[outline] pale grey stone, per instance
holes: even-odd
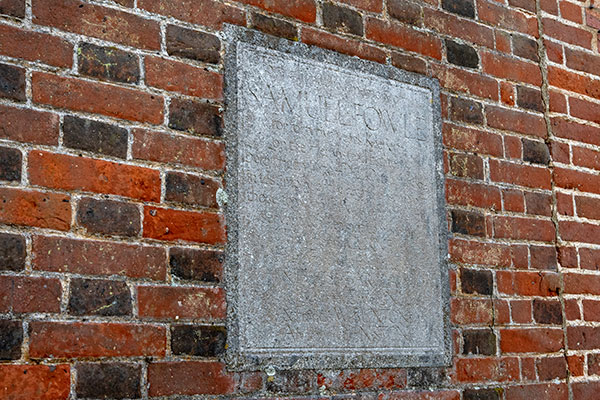
[[[314,368],[434,366],[449,364],[451,347],[448,326],[447,236],[445,227],[440,122],[439,84],[436,80],[234,27],[226,27],[226,134],[228,162],[226,181],[228,238],[225,276],[228,301],[228,364],[232,369],[275,368]]]

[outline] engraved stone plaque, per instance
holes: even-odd
[[[439,89],[437,81],[389,67],[262,35],[240,28],[228,27],[226,74],[227,99],[226,126],[228,165],[226,180],[228,237],[226,272],[229,336],[227,360],[232,369],[248,369],[272,365],[278,368],[322,368],[424,366],[448,364],[450,355],[447,314],[446,232],[443,205]]]

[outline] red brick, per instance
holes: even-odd
[[[0,276],[0,312],[29,313],[39,312],[48,313],[56,313],[60,312],[60,305],[62,289],[61,283],[58,279],[50,278],[25,277],[19,276]]]
[[[519,359],[510,357],[498,358],[485,357],[485,358],[458,359],[456,362],[456,368],[457,380],[460,382],[483,382],[490,381],[507,382],[519,380]]]
[[[572,294],[585,294],[600,295],[600,275],[582,274],[573,273],[564,274],[564,289],[565,293]]]
[[[137,287],[139,307],[139,315],[144,318],[191,319],[216,320],[221,320],[225,318],[226,308],[224,293],[221,288],[202,288],[180,287],[158,286],[141,286]]]
[[[571,221],[559,221],[559,229],[562,240],[569,241],[588,243],[600,244],[600,225],[595,225],[587,223]]]
[[[474,184],[462,181],[450,179],[446,179],[446,195],[448,203],[454,205],[468,205],[477,207],[500,210],[501,208],[501,199],[500,190],[496,187],[479,184]]]
[[[560,283],[558,274],[549,272],[547,273],[542,272],[510,271],[498,271],[496,274],[498,291],[502,294],[528,296],[556,296],[560,288]]]
[[[565,315],[566,319],[571,321],[574,320],[578,320],[582,318],[581,313],[581,311],[576,299],[566,299],[565,302]]]
[[[490,174],[491,181],[509,183],[534,188],[547,189],[551,189],[551,178],[549,169],[541,167],[532,166],[494,160],[489,160]]]
[[[582,326],[567,326],[567,338],[569,346],[569,350],[597,350],[600,346],[600,327]]]
[[[572,376],[582,376],[584,373],[584,361],[585,357],[582,355],[572,355],[567,357],[567,359],[568,369]]]
[[[472,95],[493,100],[498,100],[498,84],[496,80],[479,74],[443,65],[433,64],[431,67],[433,76],[439,79],[442,86],[448,89],[472,94]]]
[[[333,371],[324,374],[320,373],[317,376],[317,386],[324,387],[328,390],[337,392],[344,391],[352,391],[369,389],[382,390],[388,390],[401,389],[406,387],[407,379],[407,373],[405,369],[387,369],[383,370],[375,369],[362,369],[358,370]]]
[[[497,134],[475,129],[467,128],[447,123],[443,123],[443,135],[444,145],[448,147],[460,150],[471,151],[480,154],[487,154],[499,157],[503,157],[503,152],[502,137]]]
[[[508,211],[524,213],[525,209],[525,204],[523,191],[514,189],[502,189],[503,201],[503,210]]]
[[[33,239],[32,260],[32,269],[38,270],[89,275],[119,275],[134,278],[146,278],[156,280],[164,280],[166,276],[166,252],[163,248],[151,246],[145,246],[114,242],[72,239],[68,238],[40,236],[34,235]]]
[[[515,159],[521,159],[523,154],[523,147],[521,139],[517,137],[513,136],[508,136],[508,135],[504,137],[505,155],[506,158]]]
[[[594,249],[580,248],[579,251],[580,261],[580,265],[582,269],[595,270],[600,270],[600,250]]]
[[[454,323],[461,324],[491,324],[493,320],[493,305],[491,299],[452,298],[451,303],[451,319]]]
[[[223,76],[217,73],[176,61],[155,57],[146,57],[145,61],[146,75],[145,80],[148,85],[169,91],[181,93],[186,95],[215,100],[223,100]]]
[[[58,144],[59,130],[59,119],[58,115],[29,109],[14,108],[0,105],[0,121],[2,121],[2,129],[0,129],[0,138],[22,142],[52,145],[53,144]]]
[[[540,5],[541,9],[550,14],[554,15],[558,15],[558,7],[557,0],[540,0]]]
[[[505,245],[494,243],[485,243],[455,239],[452,239],[449,243],[449,253],[452,260],[458,262],[472,264],[491,265],[501,267],[510,267],[512,263],[511,247]]]
[[[416,391],[399,391],[389,392],[384,395],[379,396],[383,400],[460,400],[460,393],[455,390],[418,390]]]
[[[31,184],[66,190],[81,190],[107,194],[112,194],[152,201],[160,201],[160,179],[159,172],[155,170],[105,161],[39,151],[30,151],[29,156],[29,176]]]
[[[0,25],[0,54],[23,59],[30,61],[39,61],[43,63],[59,67],[71,68],[73,61],[73,45],[61,38],[47,34],[23,30],[9,25]],[[47,50],[52,48],[52,52]]]
[[[109,8],[94,5],[77,0],[34,0],[32,4],[33,20],[35,24],[55,27],[65,31],[77,33],[144,49],[160,50],[160,28],[157,22],[144,19],[136,15]]]
[[[583,319],[586,321],[593,321],[597,322],[600,321],[600,301],[590,300],[586,300],[584,299],[582,303],[583,309]]]
[[[58,365],[0,365],[0,398],[8,400],[53,400],[68,399],[70,394],[70,367],[66,364],[60,364]]]
[[[543,18],[544,35],[560,40],[560,41],[591,49],[592,39],[593,37],[591,32],[574,26],[567,25],[553,19],[547,18]]]
[[[541,116],[522,112],[516,110],[492,106],[488,106],[486,109],[487,124],[491,127],[504,130],[521,133],[526,135],[544,138],[547,136],[546,126],[544,120]]]
[[[549,85],[559,88],[586,95],[600,100],[600,79],[594,79],[587,76],[572,72],[559,68],[550,66],[548,70]]]
[[[265,9],[265,10],[297,19],[304,22],[313,23],[316,19],[316,5],[314,0],[240,0],[241,2]]]
[[[361,9],[378,13],[382,11],[383,7],[383,0],[340,0],[340,4],[341,3],[347,4]]]
[[[585,167],[592,169],[600,170],[600,153],[599,151],[576,146],[572,146],[572,153],[573,164],[580,166]]]
[[[577,210],[577,216],[583,217],[591,219],[600,220],[600,199],[588,197],[576,196],[575,199]]]
[[[564,400],[568,400],[568,390],[565,384],[546,383],[548,384],[539,384],[515,386],[510,386],[505,389],[505,400],[524,400],[541,399]]]
[[[410,51],[415,52],[440,60],[442,55],[442,47],[441,40],[431,35],[415,31],[397,23],[392,23],[370,17],[366,21],[366,34],[367,38],[386,44],[401,48]]]
[[[496,44],[494,48],[498,51],[502,53],[510,54],[511,52],[511,36],[508,34],[499,30],[494,30],[495,36]]]
[[[509,0],[508,4],[514,7],[518,7],[528,11],[532,13],[536,13],[536,4],[535,0]]]
[[[160,326],[117,323],[48,322],[42,321],[32,321],[29,326],[30,332],[30,357],[35,358],[70,358],[93,357],[122,357],[145,356],[164,356],[166,347],[166,329]]]
[[[223,364],[218,362],[208,361],[185,361],[181,362],[172,362],[150,363],[148,369],[149,397],[176,395],[186,395],[207,394],[216,395],[233,393],[235,389],[235,380],[233,375],[227,373]]]
[[[71,222],[71,210],[70,197],[65,195],[5,187],[0,189],[0,198],[3,200],[0,203],[0,223],[31,226],[60,230],[64,231],[69,230]]]
[[[574,214],[573,198],[571,194],[567,194],[558,192],[556,195],[557,203],[558,213],[562,215],[569,215],[573,216]]]
[[[500,84],[501,95],[500,96],[502,103],[509,106],[514,106],[515,104],[515,91],[514,86],[511,82],[502,81]]]
[[[554,178],[557,186],[568,189],[576,189],[583,192],[600,193],[600,176],[598,175],[572,170],[561,168],[555,168],[554,173]]]
[[[537,375],[535,363],[535,358],[531,357],[521,357],[521,368],[522,372],[523,380],[530,380],[534,381],[537,380]]]
[[[315,45],[327,49],[335,51],[352,56],[356,56],[365,59],[381,63],[385,63],[387,54],[384,51],[376,47],[363,43],[359,41],[346,38],[339,37],[329,33],[320,31],[308,27],[303,29],[302,34],[302,41],[309,45]]]
[[[391,58],[392,65],[398,68],[406,70],[423,74],[426,74],[427,70],[427,63],[424,59],[414,56],[397,52],[393,52]]]
[[[510,310],[509,306],[508,301],[500,300],[497,299],[493,301],[494,307],[494,325],[505,325],[510,323]]]
[[[180,20],[206,26],[215,29],[220,29],[223,23],[229,23],[239,25],[246,25],[245,11],[213,0],[197,0],[193,1],[187,0],[138,0],[138,7],[154,13],[173,17]]]
[[[518,82],[523,82],[538,86],[541,86],[541,73],[538,66],[533,63],[512,58],[503,55],[482,51],[481,54],[481,63],[484,72],[500,78],[502,78]]]
[[[572,385],[573,396],[573,400],[584,400],[593,399],[597,397],[600,392],[600,382],[596,381],[587,381],[585,382],[574,382]]]
[[[586,72],[595,75],[600,75],[600,56],[586,52],[569,48],[565,48],[566,60],[567,67],[580,71]]]
[[[525,353],[529,352],[538,353],[549,353],[559,351],[563,345],[563,334],[562,329],[556,328],[530,328],[516,329],[500,329],[500,348],[503,353]]]
[[[496,2],[485,0],[477,1],[478,7],[478,13],[479,19],[483,22],[487,22],[495,26],[511,31],[516,31],[537,37],[538,33],[537,20],[533,16],[501,6]]]
[[[551,119],[553,134],[559,137],[570,139],[589,144],[600,145],[600,128],[590,126],[581,124],[556,117]]]
[[[532,322],[532,302],[529,300],[510,300],[511,317],[513,322],[519,324],[523,324]]]
[[[568,144],[555,141],[552,141],[550,147],[551,157],[553,161],[568,164],[570,163],[570,145]]]
[[[225,225],[223,216],[215,213],[203,212],[182,211],[152,207],[144,207],[144,213],[143,236],[161,240],[181,240],[212,244],[224,244],[226,240]]]
[[[558,261],[562,267],[569,268],[577,268],[578,264],[577,255],[577,249],[574,247],[563,247],[558,248]]]
[[[424,10],[424,22],[425,26],[440,33],[460,38],[464,40],[490,48],[494,48],[494,35],[493,30],[486,26],[478,24],[468,19],[460,18],[452,14],[426,8]]]
[[[572,116],[594,122],[595,123],[600,124],[600,104],[576,98],[571,97],[569,98],[570,112]]]
[[[163,98],[153,94],[107,84],[86,81],[73,78],[66,78],[51,74],[34,72],[32,78],[33,100],[38,103],[48,104],[57,107],[100,114],[128,120],[158,124],[163,122]]]

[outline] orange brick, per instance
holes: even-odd
[[[365,30],[367,38],[383,43],[428,56],[440,60],[442,53],[442,49],[441,40],[434,36],[416,31],[399,24],[387,22],[376,18],[368,17]]]
[[[0,54],[6,55],[11,57],[20,58],[30,61],[40,61],[47,64],[55,66],[68,68],[72,66],[73,60],[73,45],[61,38],[52,35],[24,30],[7,25],[0,25]]]
[[[556,328],[530,328],[516,329],[500,329],[500,348],[503,353],[550,353],[558,351],[563,347],[563,334],[562,329]]]
[[[214,321],[215,320],[223,320],[226,315],[226,308],[224,292],[221,288],[201,288],[181,287],[159,286],[138,286],[137,290],[139,307],[139,314],[142,318],[175,319],[198,319]]]
[[[201,212],[183,211],[152,207],[144,207],[144,217],[143,236],[150,238],[162,240],[181,240],[212,244],[225,244],[226,238],[224,219],[222,215],[208,212]]]
[[[13,365],[5,364],[0,366],[0,398],[4,399],[19,400],[28,400],[32,399],[41,400],[65,400],[69,398],[71,381],[70,374],[70,368],[68,364],[50,365]]]
[[[71,210],[70,197],[65,195],[5,187],[0,189],[0,223],[31,226],[66,231],[70,229],[71,223]]]

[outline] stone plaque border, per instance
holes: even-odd
[[[241,27],[224,24],[223,29],[225,44],[225,132],[227,163],[225,177],[227,198],[225,208],[228,235],[224,271],[224,281],[227,303],[227,347],[225,357],[228,369],[236,371],[264,369],[270,367],[278,369],[331,369],[364,368],[430,367],[451,365],[452,345],[449,316],[449,285],[447,257],[448,251],[448,237],[445,204],[441,119],[440,86],[436,79],[401,70],[391,66],[363,60],[313,46],[278,38]],[[237,54],[238,42],[278,51],[310,60],[332,64],[342,68],[373,75],[425,88],[431,90],[433,101],[433,129],[436,161],[438,218],[440,233],[440,284],[442,295],[444,334],[444,348],[442,352],[423,355],[385,353],[359,354],[350,349],[347,354],[338,352],[329,354],[304,352],[300,354],[292,352],[254,353],[241,351],[238,340],[239,330],[237,312],[238,299],[237,288],[239,265],[237,250],[237,232],[238,222],[236,210],[238,192],[236,171],[238,166],[237,127]]]

